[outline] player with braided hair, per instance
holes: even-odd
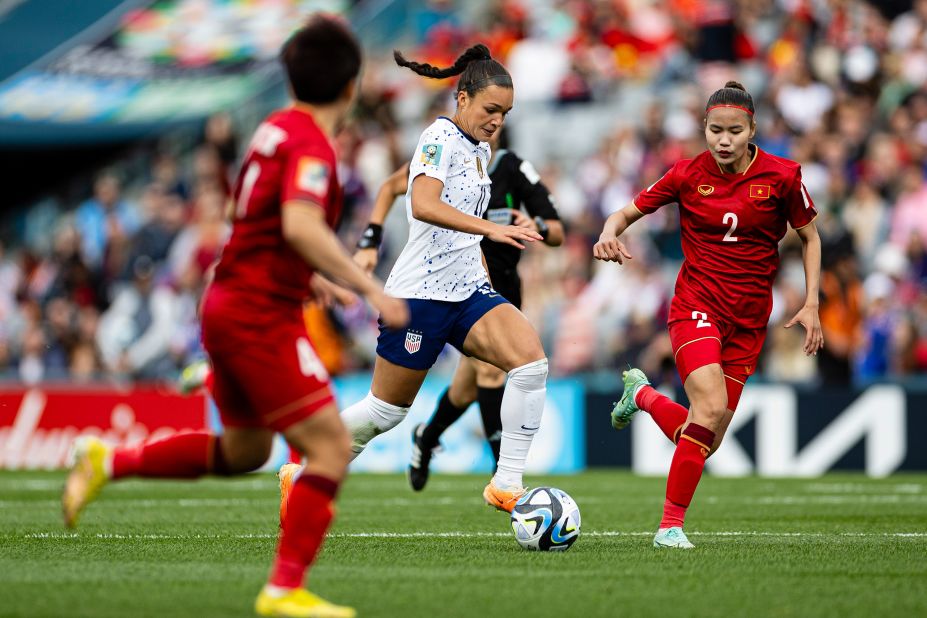
[[[497,471],[482,494],[488,504],[508,512],[524,492],[523,473],[528,451],[539,426],[544,406],[548,363],[538,336],[523,314],[491,286],[479,242],[485,238],[523,250],[525,243],[544,239],[536,230],[516,225],[495,223],[482,217],[490,200],[490,148],[487,142],[500,130],[513,104],[514,92],[510,75],[483,44],[466,49],[450,68],[441,68],[408,60],[398,51],[394,53],[396,63],[422,76],[438,79],[460,75],[456,95],[457,109],[452,118],[440,117],[423,132],[410,163],[405,200],[410,229],[409,239],[390,274],[384,289],[391,295],[408,300],[411,316],[408,327],[397,330],[381,324],[371,390],[365,399],[346,409],[341,416],[352,435],[352,446],[355,456],[362,452],[370,440],[399,424],[406,416],[430,368],[447,342],[464,354],[493,365],[509,374],[501,405],[502,432]]]

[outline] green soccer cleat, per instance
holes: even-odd
[[[624,384],[624,391],[620,400],[614,404],[611,414],[611,422],[613,427],[617,430],[621,430],[627,427],[635,413],[640,409],[635,402],[634,395],[638,387],[644,385],[651,385],[645,374],[640,369],[632,368],[622,373]]]
[[[186,395],[190,395],[204,386],[207,377],[211,369],[209,363],[205,360],[198,360],[186,366],[182,371],[177,383],[177,387],[181,394]]]
[[[690,549],[695,547],[687,538],[681,527],[671,527],[669,528],[660,528],[657,532],[654,538],[653,545],[656,548],[667,548]]]

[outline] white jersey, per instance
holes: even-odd
[[[475,141],[448,118],[440,117],[423,132],[411,162],[405,202],[409,227],[409,240],[391,271],[384,290],[395,297],[458,302],[468,298],[481,285],[489,280],[482,262],[480,246],[482,236],[439,227],[413,218],[411,203],[411,186],[416,177],[423,174],[441,181],[444,185],[441,196],[442,201],[464,213],[481,219],[489,201],[491,183],[488,171],[490,149],[488,143]]]

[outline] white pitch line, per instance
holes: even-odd
[[[27,533],[15,538],[50,540],[85,539],[118,540],[212,540],[235,539],[276,539],[278,535],[269,533],[227,534],[174,534],[96,533],[91,534],[46,532],[44,533]],[[798,532],[744,531],[726,531],[704,532],[694,531],[687,533],[691,536],[710,537],[759,537],[782,538],[927,538],[927,532],[877,532],[873,533],[859,532],[833,533]],[[511,537],[511,532],[477,532],[447,531],[445,532],[379,532],[335,533],[328,535],[332,538],[426,539],[435,538],[492,538]],[[654,531],[585,531],[581,536],[594,537],[625,537],[652,536]],[[9,538],[15,535],[1,535]]]

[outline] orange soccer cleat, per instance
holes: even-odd
[[[511,513],[516,503],[528,490],[522,487],[511,489],[503,489],[496,487],[492,481],[483,489],[483,497],[487,504],[494,507],[499,510]]]

